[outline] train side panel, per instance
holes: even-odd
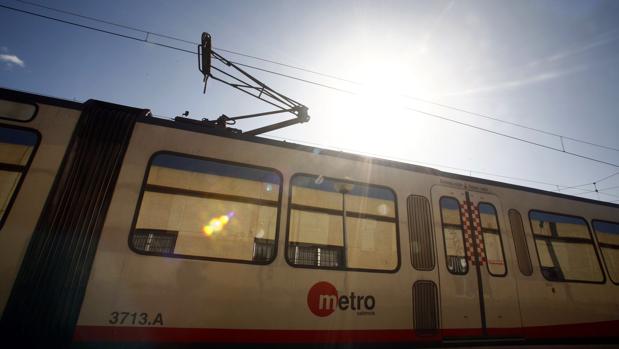
[[[414,282],[421,278],[411,267],[406,219],[406,196],[398,197],[400,266],[397,272],[367,272],[296,268],[288,265],[285,256],[288,204],[285,198],[281,204],[277,258],[269,266],[140,255],[129,250],[127,241],[147,163],[153,154],[163,150],[278,169],[283,175],[283,198],[289,197],[289,178],[296,173],[315,173],[326,177],[345,178],[388,186],[397,192],[427,194],[422,188],[429,188],[431,177],[408,181],[394,180],[391,169],[369,163],[340,159],[261,144],[250,144],[235,140],[139,123],[137,126],[123,166],[94,264],[79,322],[78,337],[82,332],[84,340],[100,326],[110,326],[114,312],[145,313],[150,317],[162,314],[164,327],[216,329],[355,330],[367,329],[396,331],[397,335],[413,336],[411,289]],[[308,309],[308,291],[321,280],[331,283],[341,295],[371,296],[375,299],[371,311],[337,310],[330,316],[318,317]],[[424,278],[437,281],[436,271],[424,273]],[[424,179],[429,183],[420,185]]]
[[[519,294],[524,327],[529,328],[528,337],[560,337],[570,333],[592,337],[601,335],[610,328],[619,329],[619,288],[608,279],[608,274],[601,260],[594,259],[595,267],[603,272],[603,280],[599,282],[565,281],[560,282],[548,280],[542,275],[539,256],[529,214],[533,210],[552,212],[584,218],[587,223],[587,228],[591,231],[591,219],[606,219],[616,221],[619,214],[616,208],[565,199],[559,199],[537,194],[510,190],[504,194],[507,207],[517,210],[521,214],[530,258],[533,268],[532,276],[524,276],[519,270],[514,270],[521,291]],[[593,235],[593,242],[597,247],[597,241]],[[596,327],[603,331],[597,332]],[[563,267],[569,268],[569,264]]]
[[[34,150],[32,161],[19,188],[12,206],[7,212],[0,234],[0,313],[4,310],[32,234],[60,166],[81,111],[36,102],[37,111],[31,120],[26,122],[13,121],[5,119],[0,120],[0,127],[12,126],[27,132],[35,132],[39,138],[38,146]],[[22,101],[18,103],[33,104],[35,103]]]
[[[407,216],[407,195],[413,194],[431,198],[430,187],[447,182],[435,176],[325,155],[186,131],[138,122],[128,150],[98,249],[76,332],[76,340],[129,341],[154,339],[168,341],[227,341],[226,334],[235,333],[233,341],[348,341],[381,340],[392,341],[441,340],[438,336],[420,337],[414,330],[411,288],[416,281],[430,280],[440,287],[450,287],[449,274],[439,280],[439,266],[427,272],[412,269]],[[282,174],[282,199],[278,220],[277,257],[269,266],[138,254],[130,250],[128,240],[149,160],[160,150],[275,169]],[[286,238],[289,216],[290,178],[300,172],[387,186],[397,193],[399,236],[399,268],[396,273],[330,270],[291,267],[286,260]],[[486,300],[499,299],[510,306],[498,312],[497,318],[510,318],[502,334],[536,337],[535,329],[572,324],[616,321],[616,286],[609,284],[580,284],[548,282],[541,275],[527,214],[530,209],[548,210],[551,204],[556,212],[579,213],[587,217],[603,211],[601,219],[616,215],[616,208],[598,209],[598,205],[580,203],[509,189],[485,186],[485,190],[501,199],[499,217],[507,273],[503,279],[511,291],[500,288],[501,295],[484,294]],[[372,296],[375,302],[370,312],[337,309],[326,317],[313,314],[308,304],[308,292],[319,282],[329,282],[342,295]],[[533,276],[522,276],[516,264],[513,238],[506,211],[513,208],[522,213],[533,270]],[[475,327],[463,319],[454,318],[450,310],[458,300],[444,298],[439,301],[443,316],[441,327],[444,333]],[[442,237],[437,231],[435,251],[437,265],[445,264]],[[479,183],[450,180],[462,187],[479,188]],[[435,213],[434,226],[442,224]],[[600,299],[591,299],[591,294],[598,294]]]
[[[94,263],[72,264],[73,275],[56,268],[52,271],[72,282],[65,288],[77,296],[52,298],[61,291],[54,276],[45,280],[54,289],[42,294],[63,304],[38,304],[42,312],[64,311],[62,331],[72,331],[74,322],[62,307],[71,307],[80,314],[73,339],[79,343],[178,342],[350,343],[355,342],[449,342],[453,340],[522,340],[615,337],[619,326],[619,288],[610,278],[613,266],[602,259],[601,248],[612,248],[593,232],[592,221],[618,222],[619,208],[458,176],[314,149],[299,150],[287,145],[193,131],[178,123],[159,122],[143,117],[146,111],[94,101],[91,118],[102,127],[115,112],[141,118],[128,138],[130,128],[120,127],[126,138],[114,140],[115,131],[88,144],[95,148],[129,146],[114,161],[121,171],[108,178],[110,185],[101,187],[112,197],[107,213],[107,199],[90,196],[88,203],[68,211],[84,229],[37,227],[49,197],[58,194],[53,188],[76,133],[82,105],[2,90],[2,94],[39,108],[35,118],[15,120],[0,117],[0,144],[4,149],[1,165],[3,205],[0,220],[0,303],[3,313],[3,332],[15,325],[8,320],[18,319],[20,333],[27,333],[28,310],[13,298],[15,279],[22,274],[35,228],[41,241],[56,241],[68,257],[56,257],[54,246],[44,249],[59,267],[95,250]],[[72,242],[93,226],[75,212],[106,203],[90,214],[103,222],[99,242],[91,241],[83,248]],[[238,231],[249,219],[252,242],[232,234],[225,239],[217,233],[228,223]],[[91,159],[93,172],[83,172],[77,182],[116,166],[103,157]],[[54,318],[41,316],[34,330],[49,335]],[[454,270],[454,256],[468,259],[468,274]],[[461,209],[440,203],[444,195],[457,199]],[[458,228],[462,230],[461,251],[457,247]],[[71,154],[86,154],[78,145]],[[25,298],[36,296],[37,292],[22,292]],[[81,301],[85,278],[89,274],[84,297]],[[82,140],[90,142],[92,137],[82,133]],[[66,233],[67,241],[53,240]],[[13,104],[0,110],[17,110]],[[520,215],[521,227],[513,220]]]

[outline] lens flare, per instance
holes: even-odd
[[[213,228],[211,226],[205,225],[202,230],[205,235],[211,237],[213,233]]]
[[[202,226],[202,231],[205,235],[209,237],[213,236],[213,234],[221,232],[224,228],[229,222],[234,215],[234,212],[230,212],[227,214],[212,218],[207,225]]]

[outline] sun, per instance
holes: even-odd
[[[380,155],[393,153],[392,149],[398,146],[392,136],[394,131],[413,130],[416,117],[407,107],[419,107],[421,102],[415,98],[429,99],[444,92],[448,86],[442,86],[439,79],[434,78],[443,70],[435,59],[431,56],[431,52],[426,48],[413,52],[371,51],[360,54],[356,60],[342,69],[342,74],[357,83],[348,85],[347,89],[355,93],[345,96],[340,96],[330,102],[329,111],[340,123],[340,129],[344,129],[340,141],[351,150],[359,150]]]

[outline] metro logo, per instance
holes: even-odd
[[[373,309],[375,305],[375,300],[373,296],[356,296],[354,292],[351,292],[350,296],[346,295],[339,296],[336,288],[328,282],[322,281],[313,285],[310,289],[307,296],[307,303],[310,310],[315,316],[324,317],[331,315],[336,309],[357,311],[357,315],[374,315]]]
[[[307,300],[308,306],[311,312],[320,317],[324,317],[329,315],[334,312],[336,306],[338,301],[338,294],[336,288],[330,283],[322,281],[317,283],[311,287],[308,293]]]

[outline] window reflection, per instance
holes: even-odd
[[[604,260],[611,280],[615,283],[619,283],[619,223],[606,222],[600,221],[594,221],[593,225]]]
[[[168,255],[214,258],[245,261],[266,262],[271,261],[274,257],[277,217],[281,179],[275,171],[216,161],[163,153],[155,156],[152,161],[144,188],[135,229],[132,236],[133,248],[140,251]],[[141,243],[149,239],[161,241],[156,243],[157,250],[149,249]]]
[[[571,281],[602,282],[604,278],[590,233],[584,219],[576,217],[537,211],[531,211],[529,215],[539,259],[542,273],[546,279],[554,281]]]
[[[395,202],[395,195],[387,188],[311,175],[296,175],[292,177],[289,238],[287,257],[289,261],[293,265],[343,269],[394,270],[398,266]]]

